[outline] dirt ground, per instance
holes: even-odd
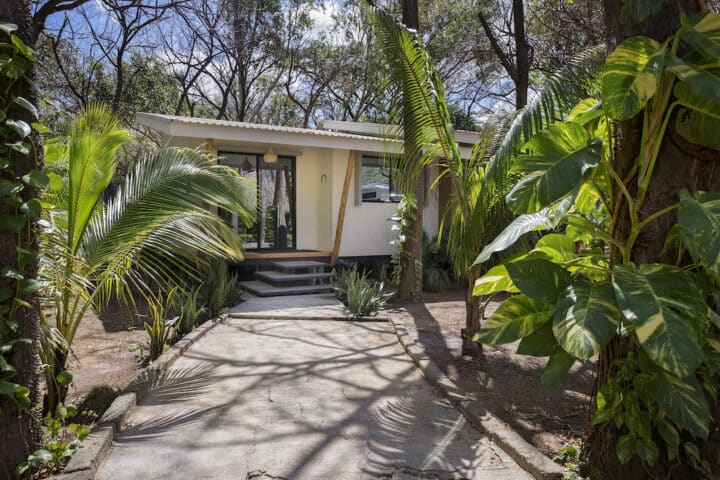
[[[127,387],[136,376],[141,366],[140,351],[131,349],[132,344],[141,345],[146,344],[146,336],[142,326],[142,319],[121,308],[111,308],[100,316],[90,312],[86,314],[82,321],[73,344],[73,354],[67,367],[73,374],[73,382],[70,387],[67,398],[68,402],[78,405],[80,411],[87,409],[97,412],[100,416],[118,394]]]
[[[449,377],[454,382],[480,403],[510,425],[528,441],[547,453],[552,454],[568,443],[579,445],[584,429],[588,424],[590,412],[590,391],[594,378],[593,365],[576,362],[569,376],[556,387],[549,389],[541,384],[540,379],[546,360],[534,357],[514,354],[517,344],[498,346],[484,346],[482,357],[462,357],[460,331],[465,326],[465,304],[462,290],[457,289],[436,293],[425,293],[422,300],[411,302],[394,302],[393,307],[403,307],[410,313],[405,315],[405,323],[415,340]],[[485,315],[490,315],[499,303],[490,303]]]

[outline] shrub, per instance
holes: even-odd
[[[245,292],[239,284],[239,279],[237,275],[229,273],[227,262],[220,259],[211,259],[209,262],[204,274],[204,281],[202,285],[200,297],[204,299],[205,307],[210,318],[215,317],[225,312],[228,308],[233,306],[240,302]]]
[[[379,309],[385,306],[392,293],[383,293],[383,282],[377,282],[369,278],[366,272],[361,273],[355,268],[352,269],[342,271],[336,278],[334,282],[334,288],[336,296],[345,304],[349,313],[354,317],[363,317],[376,315]]]
[[[58,471],[71,456],[75,454],[80,447],[82,442],[89,435],[89,427],[76,423],[68,423],[69,419],[77,415],[77,406],[70,404],[61,404],[57,405],[54,412],[50,412],[45,416],[44,423],[47,433],[41,448],[30,454],[26,460],[17,467],[15,473],[17,477],[23,477],[32,471],[41,474],[46,474]]]
[[[200,291],[203,285],[200,285],[195,288],[183,296],[179,295],[176,298],[175,311],[177,311],[179,316],[176,327],[178,334],[181,336],[191,332],[206,309],[199,301]]]
[[[450,277],[449,272],[451,267],[445,245],[440,242],[437,237],[431,238],[423,231],[422,243],[423,257],[423,282],[424,290],[432,292],[439,291],[446,289],[450,283]]]
[[[180,318],[177,316],[169,320],[165,318],[166,313],[172,309],[177,293],[177,289],[172,289],[165,300],[160,293],[157,299],[148,302],[151,323],[144,322],[144,328],[148,335],[148,347],[150,359],[154,360],[158,358],[170,343],[175,333],[175,326]]]

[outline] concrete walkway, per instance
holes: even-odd
[[[152,388],[135,411],[96,478],[105,479],[380,479],[391,480],[464,478],[493,480],[530,479],[529,475],[444,400],[428,384],[405,353],[388,323],[378,322],[363,323],[343,321],[230,318],[193,345]],[[277,310],[265,302],[272,301],[316,313],[326,311],[322,300],[302,299],[291,300],[259,299],[241,309]]]

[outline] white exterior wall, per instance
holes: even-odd
[[[281,148],[273,148],[281,155],[288,154],[296,156],[296,220],[297,250],[332,251],[347,165],[350,150],[309,147],[300,147],[286,152]],[[351,182],[346,205],[345,219],[339,255],[342,257],[392,255],[397,249],[389,242],[396,238],[396,232],[390,231],[391,224],[388,220],[396,211],[398,204],[369,202],[356,204],[356,182],[354,177]],[[437,234],[439,221],[438,192],[436,188],[430,194],[424,210],[424,228],[431,237]],[[262,153],[263,149],[251,144],[215,140],[215,152]],[[205,140],[175,136],[168,143],[174,146],[196,148],[204,144]],[[428,177],[428,187],[437,173],[437,168],[431,168]],[[353,176],[361,175],[360,171],[354,168]]]

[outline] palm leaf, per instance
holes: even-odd
[[[441,159],[455,162],[460,161],[460,153],[454,138],[454,131],[445,99],[444,86],[428,55],[422,40],[417,33],[410,31],[381,9],[371,6],[372,20],[386,59],[390,65],[390,71],[395,83],[401,86],[403,98],[403,111],[400,117],[404,135],[404,153],[397,167],[403,174],[398,176],[403,194],[409,194],[413,192],[419,176],[425,167]]]
[[[237,214],[244,223],[249,224],[253,221],[255,208],[255,187],[251,181],[240,176],[231,168],[217,164],[214,159],[195,150],[167,148],[152,154],[139,163],[103,210],[91,220],[83,246],[88,263],[93,271],[101,272],[106,295],[111,291],[120,294],[127,289],[125,284],[146,290],[147,277],[160,284],[172,284],[179,274],[192,272],[197,254],[234,259],[242,259],[242,243],[239,235],[210,209],[221,208]]]
[[[576,104],[597,90],[598,77],[606,56],[604,45],[598,45],[586,49],[574,56],[560,69],[548,78],[534,99],[519,113],[510,126],[501,143],[490,160],[485,177],[487,185],[492,187],[506,179],[511,166],[513,157],[524,143],[537,133],[553,123],[563,120]]]
[[[68,141],[68,186],[69,190],[67,207],[68,213],[68,241],[72,254],[76,253],[82,241],[84,231],[103,193],[114,175],[117,163],[116,150],[131,138],[129,133],[119,128],[119,121],[108,108],[99,104],[88,107],[73,123]]]

